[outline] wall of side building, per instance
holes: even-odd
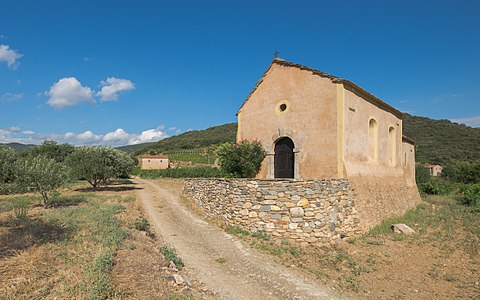
[[[167,158],[142,158],[141,161],[141,169],[146,170],[150,170],[167,169],[169,165],[169,159]]]

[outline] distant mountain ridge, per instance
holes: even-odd
[[[0,143],[0,145],[10,146],[12,148],[18,152],[22,152],[29,148],[37,146],[38,145],[30,144],[12,143]]]
[[[223,125],[211,127],[204,130],[192,130],[179,135],[168,138],[152,143],[134,145],[128,146],[118,147],[118,149],[131,153],[139,154],[147,153],[152,150],[159,153],[163,152],[176,150],[197,149],[228,142],[235,142],[236,139],[237,123],[229,123]]]

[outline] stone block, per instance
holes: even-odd
[[[256,218],[258,216],[257,212],[253,211],[249,213],[249,217],[252,218]]]
[[[304,215],[304,209],[301,207],[292,207],[294,208],[290,208],[290,213],[291,217],[296,218],[303,217]]]
[[[252,207],[252,206],[251,202],[247,202],[241,207],[244,209],[248,209]]]
[[[271,205],[271,211],[280,211],[281,209],[279,206],[275,205]]]
[[[259,210],[261,211],[259,212],[267,212],[271,210],[271,209],[270,205],[262,205]]]
[[[285,205],[287,208],[295,207],[296,206],[295,203],[290,202],[286,202]]]
[[[306,208],[309,207],[309,201],[305,198],[301,198],[296,204],[297,207],[302,207]]]

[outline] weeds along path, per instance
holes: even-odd
[[[136,179],[144,189],[137,191],[147,216],[159,236],[168,244],[175,248],[187,267],[194,273],[196,277],[217,293],[221,299],[336,299],[337,297],[326,287],[304,274],[277,264],[269,257],[250,248],[243,242],[237,238],[226,233],[217,227],[206,222],[188,210],[180,201],[180,195],[175,195],[153,182],[140,179]]]

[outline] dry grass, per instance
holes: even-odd
[[[115,215],[123,211],[120,197],[102,196],[90,193],[80,196],[58,198],[57,207],[48,209],[34,205],[25,216],[18,217],[11,208],[18,203],[27,203],[31,206],[41,199],[33,196],[23,197],[1,197],[0,202],[0,294],[3,299],[41,299],[45,298],[70,299],[96,299],[105,298],[112,293],[108,283],[108,276],[113,263],[113,256],[126,234]]]
[[[318,279],[340,291],[344,292],[347,297],[374,299],[449,299],[453,298],[476,299],[480,293],[480,213],[471,207],[460,205],[450,196],[433,196],[425,199],[424,203],[404,215],[387,220],[366,234],[348,242],[342,242],[334,248],[322,249],[314,247],[300,248],[285,241],[274,241],[263,233],[253,234],[240,228],[227,226],[218,218],[208,217],[196,203],[184,197],[182,199],[186,206],[212,223],[224,228],[228,232],[241,238],[257,249],[275,257],[278,262],[294,268],[299,268],[316,275]],[[393,223],[405,223],[415,229],[418,234],[407,236],[394,234],[389,226]]]

